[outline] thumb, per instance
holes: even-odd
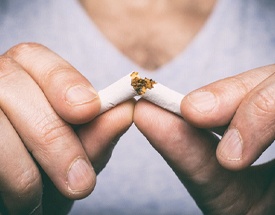
[[[228,129],[218,146],[217,151],[217,157],[219,161],[224,167],[235,170],[243,169],[252,164],[271,143],[275,139],[274,128],[275,111],[274,107],[275,99],[274,95],[275,91],[274,82],[275,78],[274,74],[275,70],[275,65],[255,69],[223,80],[218,81],[202,88],[188,95],[184,100],[181,107],[185,119],[199,127],[212,128],[228,125]]]
[[[247,94],[256,86],[275,72],[274,66],[267,66],[248,71],[232,77],[227,78],[220,80],[198,89],[190,93],[183,98],[181,105],[181,111],[183,116],[185,120],[197,127],[204,128],[213,128],[228,125],[235,113],[238,107]]]
[[[263,166],[254,167],[246,170],[237,172],[224,169],[217,160],[215,153],[216,147],[219,139],[207,130],[194,128],[179,117],[147,102],[139,100],[136,105],[134,117],[135,123],[139,129],[147,138],[152,145],[163,157],[171,167],[185,186],[200,208],[206,214],[273,214],[266,212],[266,208],[270,209],[274,198],[271,181],[274,175],[274,163],[269,163]]]

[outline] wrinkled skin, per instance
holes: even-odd
[[[67,214],[71,207],[74,199],[84,198],[93,191],[96,181],[96,174],[102,170],[108,161],[115,143],[131,124],[134,106],[133,100],[126,102],[99,116],[100,102],[98,95],[89,82],[74,68],[70,64],[47,48],[39,44],[30,43],[14,46],[0,57],[0,161],[1,166],[0,173],[0,214]]]
[[[184,97],[181,105],[181,109],[184,120],[145,101],[139,101],[136,106],[134,116],[134,121],[137,126],[153,146],[163,157],[175,172],[181,181],[187,188],[201,209],[206,214],[274,214],[275,208],[275,160],[259,166],[250,166],[273,141],[275,137],[274,129],[275,109],[275,91],[274,78],[275,66],[271,65],[245,72],[241,74],[218,81],[194,91]],[[224,136],[221,140],[211,131],[216,132]]]
[[[145,101],[139,101],[136,107],[134,117],[135,123],[140,130],[147,138],[154,148],[159,152],[176,174],[181,182],[184,184],[204,214],[237,214],[273,214],[275,209],[274,199],[275,195],[275,161],[261,166],[245,168],[244,170],[236,171],[229,170],[223,167],[218,161],[216,155],[216,149],[219,139],[211,132],[193,127],[178,117]],[[146,117],[146,123],[143,122]]]

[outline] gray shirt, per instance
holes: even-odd
[[[143,75],[150,77],[184,94],[203,85],[225,77],[234,75],[253,68],[274,63],[275,57],[275,30],[274,26],[275,14],[275,2],[271,0],[219,0],[211,16],[205,25],[185,50],[167,64],[153,72],[147,71],[135,64],[114,47],[102,34],[80,6],[77,0],[31,0],[27,1],[15,0],[0,0],[0,52],[2,53],[18,43],[30,41],[44,44],[67,60],[88,78],[98,91],[133,70],[139,71]],[[134,126],[123,136],[114,151],[111,159],[107,166],[98,177],[97,185],[92,195],[85,199],[75,203],[71,214],[119,214],[143,215],[150,214],[201,214],[191,197],[172,171],[158,153],[154,150],[143,136]],[[271,160],[275,145],[268,149],[259,160],[258,163]]]

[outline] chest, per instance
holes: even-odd
[[[179,25],[163,21],[164,22],[149,22],[151,23],[142,22],[131,25],[126,26],[120,30],[117,25],[117,28],[109,29],[110,32],[106,33],[106,35],[111,42],[125,55],[133,61],[142,67],[148,70],[154,70],[160,67],[168,62],[185,49],[192,39],[196,32],[189,29],[184,28],[184,26]]]
[[[118,50],[138,65],[148,70],[155,70],[171,60],[186,48],[200,29],[207,17],[190,17],[183,14],[179,15],[169,14],[159,14],[157,15],[147,15],[134,18],[130,16],[112,17],[106,17],[102,18],[93,17],[93,20],[104,35]]]

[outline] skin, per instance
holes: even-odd
[[[91,193],[94,188],[97,174],[103,169],[110,158],[113,149],[120,136],[126,131],[133,121],[153,146],[163,157],[175,172],[205,214],[271,214],[274,210],[274,161],[258,167],[249,166],[274,139],[273,125],[274,111],[274,66],[259,68],[206,86],[186,96],[182,102],[182,114],[185,120],[142,100],[135,105],[135,101],[128,101],[99,116],[100,101],[91,84],[67,62],[47,48],[38,44],[20,44],[13,47],[0,57],[0,139],[1,151],[0,162],[2,167],[0,171],[0,214],[65,214],[69,211],[74,199],[84,198]],[[135,1],[95,1],[81,0],[83,7],[110,41],[128,57],[146,69],[155,70],[169,61],[186,47],[203,25],[212,11],[215,1],[175,1]],[[228,131],[220,141],[210,130],[223,134],[226,128]],[[137,23],[135,29],[131,29],[131,23]],[[137,26],[143,26],[142,30],[136,31]],[[104,25],[112,20],[113,25]],[[77,165],[77,170],[73,170],[73,164]],[[174,34],[166,34],[167,29]]]
[[[273,214],[274,209],[274,162],[257,167],[249,167],[274,140],[273,123],[274,104],[273,81],[274,66],[268,66],[243,73],[235,77],[224,79],[191,93],[184,98],[181,107],[183,117],[190,124],[187,124],[173,115],[162,112],[156,107],[143,101],[139,101],[135,107],[134,122],[141,131],[172,168],[189,191],[199,206],[205,214]],[[164,6],[166,1],[153,2],[149,1],[139,2],[137,6],[122,0],[114,4],[107,0],[97,4],[89,3],[93,7],[88,7],[88,0],[81,0],[84,6],[99,28],[114,45],[127,56],[141,66],[149,70],[155,70],[170,60],[187,46],[206,21],[213,8],[215,1],[205,1],[207,6],[202,10],[198,6],[191,10],[192,1],[168,1],[171,7],[177,5],[177,9]],[[228,129],[221,141],[208,131],[214,131],[222,135]],[[175,34],[166,35],[167,29]],[[207,92],[214,94],[206,98]],[[104,25],[112,20],[112,25]],[[186,13],[187,7],[192,13]],[[142,30],[137,30],[138,26],[142,26]],[[195,5],[202,5],[196,0]],[[169,42],[175,40],[175,45]],[[158,53],[157,57],[152,53]],[[129,23],[136,23],[130,26]],[[173,13],[169,13],[169,8]],[[147,38],[146,43],[143,38]]]
[[[215,4],[216,0],[148,0],[136,1],[120,0],[115,2],[111,0],[104,0],[100,1],[92,0],[79,0],[88,14],[96,25],[112,44],[131,60],[142,67],[153,71],[172,60],[174,57],[185,49],[204,24],[211,13]]]
[[[236,76],[224,79],[198,89],[186,96],[182,102],[181,107],[182,113],[185,119],[192,124],[202,128],[218,128],[221,132],[225,127],[227,131],[220,142],[218,146],[216,155],[220,163],[228,169],[237,170],[243,169],[252,164],[273,141],[275,137],[273,120],[274,112],[274,79],[275,65],[270,65],[242,73]],[[201,93],[208,95],[212,98],[208,100],[208,104],[204,105],[205,108],[200,108],[200,104],[205,102],[206,97],[200,97]]]
[[[127,102],[102,115],[97,116],[100,108],[100,100],[92,86],[83,76],[66,61],[42,45],[31,44],[21,44],[13,47],[0,57],[0,127],[1,151],[0,162],[2,167],[0,171],[0,189],[1,199],[0,203],[1,213],[18,214],[66,214],[72,205],[72,200],[83,198],[90,194],[94,188],[96,181],[96,175],[106,164],[116,141],[119,137],[131,125],[134,105],[133,101]],[[73,124],[81,124],[78,126],[70,126]],[[105,135],[107,129],[109,135]],[[117,126],[113,126],[115,122]]]
[[[88,81],[66,61],[42,45],[32,43],[16,45],[0,56],[0,120],[1,151],[0,162],[2,166],[0,173],[0,213],[7,214],[65,214],[70,210],[73,200],[83,198],[90,194],[94,188],[96,181],[96,176],[105,166],[117,141],[133,122],[134,101],[129,101],[99,116],[100,102],[96,92]],[[190,1],[168,1],[163,1],[155,5],[154,1],[139,1],[139,3],[126,1],[115,2],[111,1],[80,1],[87,12],[114,44],[132,59],[148,69],[156,69],[171,59],[182,49],[186,46],[203,24],[211,10],[211,4],[209,7],[201,1],[202,4],[195,4]],[[108,33],[105,22],[118,15],[122,18],[128,17],[122,24],[121,31],[118,31],[119,22],[114,22]],[[143,27],[145,22],[150,24],[136,34],[131,33],[126,41],[124,33],[135,32],[129,27],[132,22],[136,22]],[[169,25],[177,37],[171,38],[167,33],[163,38],[158,39]],[[144,42],[148,35],[154,35],[151,39],[156,41],[156,44]],[[158,56],[151,57],[153,52],[161,50]],[[135,47],[139,47],[138,55],[133,55]],[[193,11],[181,17],[182,11]],[[151,32],[151,26],[156,23],[156,27]],[[110,5],[109,11],[101,10]],[[185,23],[186,29],[178,28]],[[114,12],[113,16],[108,15],[110,11]],[[180,39],[183,35],[187,35],[184,40]],[[160,49],[167,41],[167,46]],[[149,15],[139,21],[145,14]],[[135,15],[126,12],[134,11]],[[155,20],[162,18],[160,23]],[[124,41],[127,46],[122,46]],[[103,18],[104,22],[100,22]]]
[[[249,214],[263,214],[270,215],[274,214],[275,206],[275,196],[274,192],[275,188],[275,161],[259,166],[248,167],[238,171],[228,169],[221,165],[216,155],[216,149],[220,140],[211,132],[207,130],[194,127],[181,118],[146,101],[140,99],[135,106],[134,119],[135,124],[153,146],[166,161],[173,170],[194,199],[204,214],[211,214],[217,215],[222,214],[229,215],[234,214],[238,215]]]

